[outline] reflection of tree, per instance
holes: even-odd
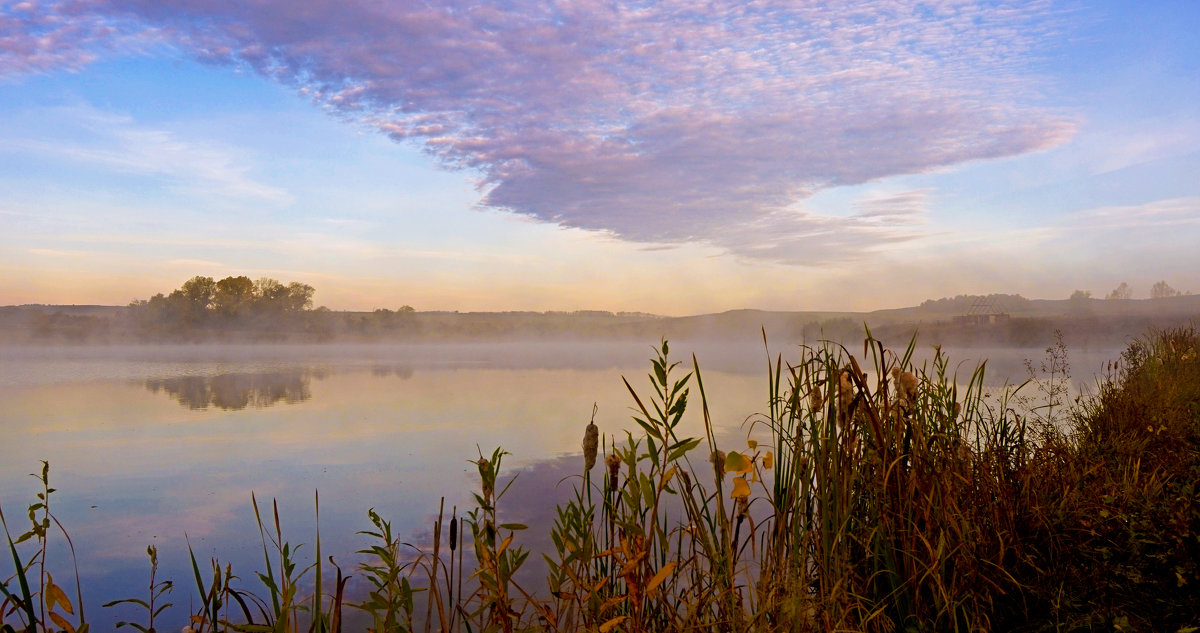
[[[297,370],[283,372],[227,374],[213,376],[189,376],[146,380],[146,387],[156,393],[161,390],[182,405],[192,409],[205,409],[211,406],[229,410],[239,410],[247,407],[262,408],[281,402],[292,404],[311,398],[310,384],[311,372]]]
[[[413,376],[414,371],[411,367],[403,365],[381,365],[376,365],[371,368],[372,375],[376,377],[382,377],[395,376],[403,380],[408,380]]]

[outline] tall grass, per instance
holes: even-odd
[[[314,562],[305,565],[285,538],[276,513],[266,522],[254,500],[265,564],[257,594],[215,559],[207,576],[192,556],[194,581],[201,604],[188,626],[195,631],[340,631],[347,625],[346,606],[368,617],[361,626],[370,631],[875,631],[1140,630],[1195,631],[1200,617],[1200,339],[1192,329],[1159,332],[1133,344],[1093,395],[1068,408],[1061,387],[1067,367],[1065,346],[1051,345],[1041,399],[1022,399],[1022,385],[985,394],[983,365],[960,377],[940,351],[918,367],[913,343],[894,353],[868,333],[860,352],[835,345],[802,346],[793,359],[767,354],[765,409],[747,420],[744,441],[720,445],[697,358],[684,367],[664,340],[652,357],[648,390],[627,382],[637,432],[604,433],[592,422],[583,428],[583,459],[569,499],[554,514],[545,586],[527,587],[517,582],[532,553],[519,543],[525,524],[501,522],[500,509],[514,477],[501,487],[503,449],[472,459],[480,475],[474,508],[437,513],[432,547],[423,551],[401,542],[386,519],[371,510],[368,547],[356,572],[371,585],[358,603],[346,595],[347,575],[322,563],[318,530]],[[47,503],[30,509],[33,531],[8,542],[17,573],[4,583],[4,631],[45,631],[70,604],[43,568],[50,514]],[[155,582],[153,551],[149,601],[118,601],[146,608],[150,631],[168,587]],[[33,557],[20,558],[17,541],[37,537]]]

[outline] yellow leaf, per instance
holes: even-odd
[[[748,497],[751,491],[747,482],[744,476],[740,476],[733,479],[734,487],[731,493],[731,498],[741,498]]]
[[[671,561],[662,567],[652,578],[647,585],[646,590],[646,594],[649,596],[671,573],[677,564],[677,561]]]
[[[749,459],[734,450],[727,454],[725,462],[725,472],[732,472],[742,474],[749,472],[753,469],[753,462]]]
[[[757,447],[758,443],[757,441],[752,439],[748,439],[747,442],[748,448],[751,450],[755,450]]]
[[[50,619],[64,631],[67,633],[75,633],[75,627],[68,621],[60,615],[51,611],[48,615]]]
[[[63,590],[54,583],[51,576],[47,573],[48,579],[46,590],[46,605],[48,609],[53,609],[55,604],[61,607],[68,614],[74,614],[73,607]]]
[[[611,630],[625,620],[629,616],[618,616],[614,618],[609,620],[603,624],[599,628],[599,633],[606,633]]]
[[[660,492],[667,486],[671,479],[677,472],[677,467],[672,467],[663,474],[658,485],[657,490]]]
[[[510,534],[501,544],[497,550],[496,555],[497,557],[504,552],[511,543],[515,535]]]
[[[772,469],[773,465],[773,452],[769,451],[762,457],[762,463],[765,469]]]
[[[589,599],[608,581],[608,577],[604,577],[599,580],[595,585],[591,587],[585,600]]]

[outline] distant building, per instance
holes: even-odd
[[[958,325],[971,326],[983,326],[1004,323],[1010,319],[1010,315],[999,308],[991,297],[982,296],[975,299],[971,307],[966,314],[953,317],[953,322]]]

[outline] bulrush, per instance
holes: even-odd
[[[911,408],[916,402],[918,395],[918,380],[913,373],[901,371],[897,366],[892,369],[892,374],[895,381],[899,405],[906,409]]]
[[[811,409],[814,413],[818,412],[821,408],[824,402],[820,390],[819,386],[813,386],[809,392],[809,402]]]
[[[723,479],[725,473],[724,469],[726,458],[725,451],[717,450],[710,454],[710,461],[713,465],[716,478],[719,481]]]
[[[598,428],[592,420],[586,427],[582,446],[585,462],[585,470],[590,471],[595,465],[597,456],[598,442]]]
[[[608,469],[609,475],[609,489],[614,490],[618,489],[621,460],[617,454],[613,453],[606,456],[605,463]]]
[[[855,397],[851,373],[849,369],[845,369],[840,372],[839,377],[839,391],[838,395],[840,411],[843,421],[848,419],[850,407],[853,403]]]

